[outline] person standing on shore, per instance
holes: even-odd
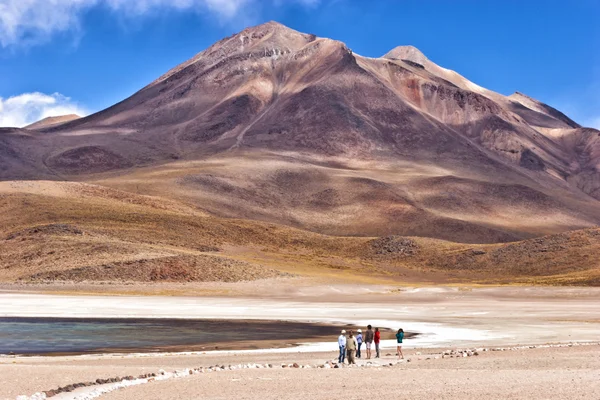
[[[404,336],[404,332],[402,328],[400,328],[397,333],[396,336],[397,340],[397,344],[398,358],[404,358],[401,349]]]
[[[379,329],[380,328],[375,328],[374,336],[374,340],[376,352],[376,354],[375,358],[380,358],[380,345],[381,335]]]
[[[358,346],[357,347],[356,356],[357,358],[361,358],[361,348],[363,341],[362,330],[360,329],[358,329],[356,338]]]
[[[364,340],[366,348],[367,359],[371,359],[371,346],[373,341],[374,335],[371,325],[368,325]]]
[[[346,338],[346,331],[342,330],[340,335],[338,338],[339,351],[339,355],[338,362],[341,364],[343,364],[345,360],[346,348],[347,341]]]
[[[348,364],[351,365],[351,364],[355,364],[355,361],[354,357],[358,346],[357,341],[353,334],[353,331],[349,331],[349,335],[347,341],[346,347],[347,351]]]

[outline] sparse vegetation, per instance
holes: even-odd
[[[434,239],[397,237],[370,238],[329,236],[262,222],[213,217],[181,203],[77,183],[29,182],[13,185],[13,192],[0,194],[0,282],[143,282],[147,283],[220,281],[230,282],[287,276],[326,276],[330,279],[395,281],[401,283],[436,282],[450,283],[580,285],[600,286],[600,229],[579,230],[512,243],[483,245],[461,244]]]

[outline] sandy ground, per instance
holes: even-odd
[[[428,354],[438,353],[437,349],[424,350],[419,357],[414,349],[405,352],[412,362],[388,368],[334,369],[269,369],[214,372],[122,389],[101,397],[107,399],[241,399],[289,399],[312,398],[316,399],[382,397],[428,399],[464,399],[487,398],[522,399],[600,399],[600,345],[565,348],[531,349],[501,352],[485,352],[476,357],[426,360]],[[272,363],[290,362],[307,363],[321,363],[335,357],[335,352],[322,353],[253,354],[208,354],[193,356],[112,357],[68,357],[3,360],[0,364],[0,374],[4,383],[0,398],[14,398],[18,395],[83,381],[94,380],[100,377],[110,377],[195,367],[249,362]],[[384,352],[382,364],[396,359],[390,352]]]
[[[229,371],[147,384],[120,390],[101,397],[106,399],[135,398],[186,399],[192,398],[227,399],[279,398],[357,398],[380,395],[400,397],[469,399],[473,398],[600,399],[600,346],[536,349],[487,353],[466,359],[417,360],[416,352],[435,353],[440,349],[482,346],[486,347],[600,340],[600,290],[569,288],[409,288],[392,292],[384,289],[353,295],[350,287],[314,288],[303,294],[265,298],[82,296],[0,293],[0,316],[157,317],[247,319],[274,319],[355,324],[361,326],[369,323],[394,329],[401,326],[406,330],[422,333],[415,339],[407,340],[404,347],[412,359],[411,363],[389,368],[328,370],[253,370]],[[158,355],[39,357],[18,358],[0,357],[0,375],[4,384],[0,386],[0,398],[9,398],[79,382],[111,377],[222,364],[249,362],[321,363],[334,358],[337,350],[334,337],[331,342],[311,343],[292,349],[281,349],[268,353],[261,351]],[[383,354],[392,354],[393,341],[385,341]]]
[[[293,370],[286,369],[234,371],[193,376],[179,381],[164,381],[114,392],[105,396],[106,400],[151,398],[167,400],[201,398],[206,399],[326,399],[339,398],[355,399],[372,398],[451,399],[471,399],[492,398],[517,399],[600,399],[600,351],[596,348],[592,350],[566,350],[513,352],[464,359],[422,360],[409,363],[400,367],[375,369]]]

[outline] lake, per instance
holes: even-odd
[[[178,319],[87,319],[65,318],[0,318],[0,354],[21,354],[19,355],[122,352],[195,351],[221,349],[249,349],[267,347],[293,346],[299,341],[309,341],[325,337],[334,342],[339,332],[339,327],[314,324],[257,320],[200,320]]]

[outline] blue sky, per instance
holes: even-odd
[[[165,72],[220,39],[251,25],[276,20],[297,30],[343,41],[358,54],[377,58],[398,45],[414,45],[440,66],[453,69],[480,85],[504,94],[521,91],[560,109],[582,124],[600,128],[600,0],[575,0],[569,1],[543,0],[388,0],[98,0],[0,0],[0,126],[23,125],[41,117],[68,112],[89,113],[101,110],[127,97]]]

